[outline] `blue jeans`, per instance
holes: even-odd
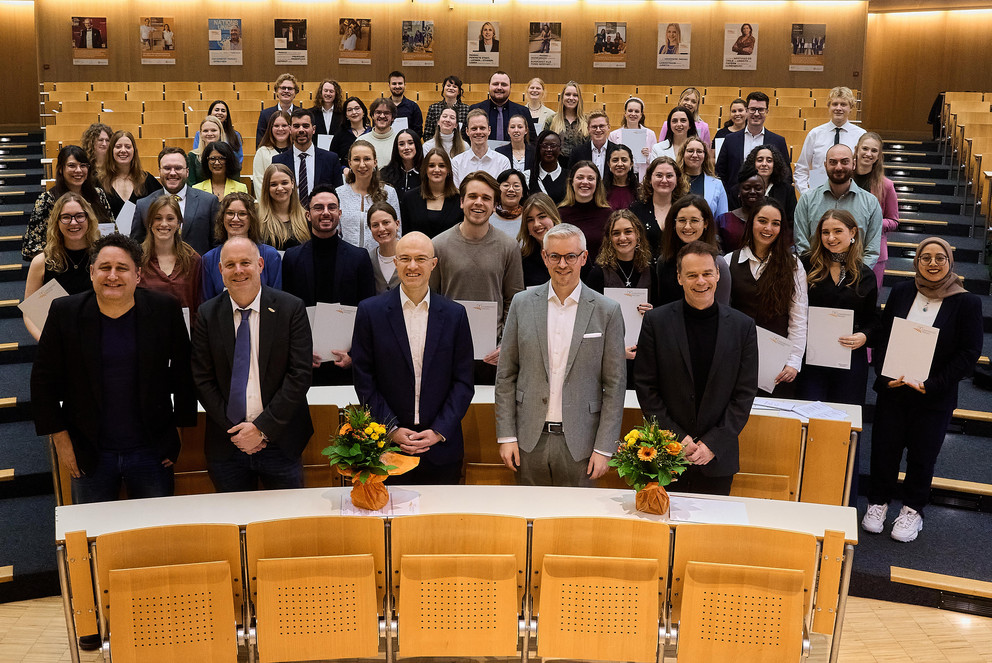
[[[236,492],[257,490],[259,479],[266,490],[303,488],[303,469],[301,457],[293,459],[287,457],[280,448],[271,444],[258,452],[250,455],[238,450],[229,458],[221,461],[208,461],[208,471],[217,492]]]
[[[164,467],[158,453],[150,449],[143,448],[125,452],[102,451],[99,455],[96,467],[79,478],[73,478],[71,484],[72,500],[76,504],[118,500],[122,480],[126,488],[128,498],[144,498],[170,496],[174,494],[174,472],[172,467]]]

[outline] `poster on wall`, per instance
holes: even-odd
[[[529,22],[528,66],[532,68],[561,68],[562,25],[560,22]]]
[[[593,47],[593,68],[626,68],[626,22],[596,22],[595,27],[595,35]]]
[[[790,71],[824,71],[824,61],[825,24],[792,24],[791,41]]]
[[[71,17],[71,36],[73,51],[73,65],[109,65],[109,59],[107,36],[107,17]]]
[[[175,36],[172,27],[176,20],[172,17],[139,17],[139,35],[141,54],[141,64],[152,65],[172,65],[176,64],[175,43]]]
[[[677,23],[658,23],[658,48],[657,69],[690,69],[691,36],[691,23]]]
[[[489,21],[469,21],[467,29],[467,66],[499,66],[500,34],[500,23]]]
[[[347,18],[340,18],[339,23],[340,42],[338,63],[342,65],[348,64],[371,65],[371,19]]]
[[[756,70],[758,47],[758,23],[725,23],[724,50],[724,70]]]
[[[274,19],[274,41],[275,65],[308,65],[307,37],[307,19]]]
[[[242,23],[241,19],[218,19],[210,18],[208,22],[208,33],[209,65],[243,65]]]
[[[434,21],[402,21],[401,42],[402,66],[434,66],[433,44],[434,32]]]

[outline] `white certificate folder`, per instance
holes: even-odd
[[[938,328],[894,317],[881,375],[894,379],[907,378],[921,382],[928,379],[939,334]]]
[[[851,349],[841,345],[838,339],[843,336],[849,336],[853,334],[854,311],[849,309],[840,309],[810,306],[808,310],[808,326],[806,360],[807,364],[834,368],[851,369]]]
[[[758,388],[770,393],[776,388],[775,379],[785,366],[792,352],[792,343],[788,339],[761,327],[757,327],[758,355],[759,359],[758,380]]]

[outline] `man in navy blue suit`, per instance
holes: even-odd
[[[738,173],[745,159],[756,146],[768,145],[778,150],[786,164],[791,162],[785,138],[764,128],[769,108],[769,98],[764,92],[752,91],[746,97],[747,123],[743,130],[731,133],[725,137],[716,165],[716,174],[724,184],[732,208],[738,206],[734,202],[737,198],[732,191],[737,184]]]
[[[313,144],[314,128],[312,117],[309,110],[298,108],[291,115],[291,129],[293,138],[292,149],[273,157],[273,163],[280,163],[291,169],[294,175],[301,203],[306,209],[312,191],[318,186],[327,184],[335,188],[343,184],[342,169],[336,153],[318,148]]]
[[[402,286],[359,303],[352,346],[355,388],[362,403],[368,405],[376,419],[392,427],[392,438],[406,454],[421,456],[416,469],[397,477],[399,484],[458,484],[464,452],[461,423],[474,395],[473,376],[473,344],[466,311],[461,305],[429,290],[429,277],[437,263],[431,240],[420,232],[411,232],[398,241],[394,262]]]
[[[357,306],[362,300],[375,295],[375,283],[372,265],[367,251],[341,240],[338,229],[341,212],[337,195],[329,186],[321,185],[313,190],[306,213],[311,226],[311,240],[287,250],[282,260],[283,290],[301,298],[307,306],[314,306],[319,302]],[[351,384],[351,358],[348,352],[342,349],[334,352],[337,360],[321,362],[321,358],[314,357],[313,385]]]

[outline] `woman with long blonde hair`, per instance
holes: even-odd
[[[271,164],[265,171],[258,199],[258,208],[260,224],[260,241],[279,250],[284,250],[310,240],[310,227],[298,195],[298,191],[293,180],[293,174],[288,167],[282,164]]]
[[[200,138],[198,146],[187,153],[187,163],[189,174],[187,178],[188,185],[192,186],[210,177],[210,172],[203,167],[201,161],[203,152],[210,143],[218,141],[227,142],[227,136],[223,124],[220,119],[212,115],[208,115],[202,120],[198,131]]]
[[[558,134],[561,140],[561,156],[567,160],[571,153],[572,148],[588,139],[588,126],[584,111],[581,90],[578,83],[570,80],[563,88],[558,111],[551,118],[547,120],[544,128]]]

